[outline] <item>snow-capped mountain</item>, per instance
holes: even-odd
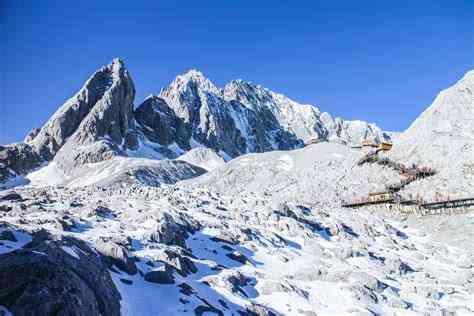
[[[432,166],[438,170],[437,175],[428,182],[414,184],[410,188],[412,192],[425,191],[430,187],[436,187],[439,191],[449,195],[453,198],[474,195],[474,71],[470,71],[454,85],[439,93],[431,106],[426,109],[396,141],[393,154],[398,159],[411,163],[417,163]],[[434,180],[437,184],[432,186]],[[430,190],[435,194],[434,190]]]
[[[430,199],[436,191],[468,197],[474,196],[473,71],[441,94],[409,129],[396,137],[392,150],[380,154],[380,163],[359,163],[373,152],[348,146],[369,138],[375,142],[386,140],[388,135],[372,124],[335,118],[313,106],[302,105],[258,85],[236,79],[220,89],[195,69],[179,76],[158,95],[151,95],[134,109],[134,85],[122,61],[115,60],[95,73],[78,93],[65,103],[41,129],[33,129],[22,142],[0,147],[0,196],[0,315],[77,315],[81,316],[216,315],[220,316],[343,315],[474,315],[474,236],[472,210],[462,214],[422,217],[392,208],[392,204],[345,208],[341,203],[387,189],[387,185],[407,177],[389,166],[401,166],[409,173],[411,162],[435,168],[436,174],[410,182],[399,190],[400,197],[414,192]],[[318,139],[305,147],[302,143]]]
[[[133,81],[123,62],[116,58],[112,63],[98,70],[71,99],[61,106],[41,129],[34,129],[27,136],[25,142],[6,146],[1,151],[1,177],[5,179],[16,174],[24,174],[45,162],[54,160],[56,166],[67,173],[86,164],[108,160],[118,156],[125,156],[160,159],[176,157],[193,148],[203,146],[212,149],[227,160],[246,153],[294,149],[313,139],[351,144],[357,144],[366,139],[379,142],[390,138],[375,125],[359,121],[345,121],[339,118],[334,119],[327,113],[321,113],[315,106],[298,104],[284,96],[254,84],[240,80],[232,81],[223,88],[218,88],[198,70],[192,70],[175,78],[170,85],[157,96],[151,95],[134,109],[133,105],[135,92]]]

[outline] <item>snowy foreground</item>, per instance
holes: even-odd
[[[321,143],[296,150],[244,155],[227,163],[213,159],[208,164],[204,154],[198,155],[199,165],[211,171],[194,178],[187,175],[205,171],[184,165],[185,171],[173,164],[171,174],[186,180],[157,187],[146,186],[146,181],[128,183],[114,173],[113,164],[93,165],[74,180],[64,179],[52,164],[29,175],[30,185],[1,192],[2,196],[15,190],[22,198],[0,202],[0,234],[12,230],[17,241],[0,241],[0,255],[22,247],[31,240],[31,234],[41,228],[57,234],[77,237],[94,247],[106,239],[123,246],[131,260],[132,269],[113,266],[109,272],[121,296],[121,314],[126,315],[435,315],[474,315],[474,249],[468,239],[462,238],[464,228],[472,232],[474,213],[438,218],[402,218],[375,208],[345,209],[339,206],[341,201],[378,190],[398,175],[391,170],[377,165],[356,166],[357,161],[364,153],[339,144]],[[146,159],[136,160],[117,162],[117,169],[133,168],[132,161],[141,166],[149,164]],[[74,261],[82,255],[76,247],[62,247]],[[159,278],[151,278],[150,271],[162,271]],[[449,242],[451,233],[461,243]]]

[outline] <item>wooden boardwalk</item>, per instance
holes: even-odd
[[[445,201],[433,202],[421,204],[422,207],[426,209],[437,210],[435,209],[450,208],[467,207],[474,206],[474,198],[465,198],[463,199],[449,200]]]
[[[474,198],[465,198],[459,199],[422,203],[424,202],[414,200],[401,200],[391,199],[376,201],[364,201],[349,203],[342,203],[341,207],[350,208],[367,207],[377,205],[384,205],[384,208],[390,211],[394,211],[407,214],[432,215],[452,214],[465,213],[474,209]]]

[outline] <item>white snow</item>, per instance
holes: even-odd
[[[203,168],[209,171],[217,168],[221,166],[225,163],[224,159],[217,154],[216,152],[211,149],[202,147],[198,147],[193,149],[192,149],[183,155],[176,158],[179,160],[185,161],[192,164]]]

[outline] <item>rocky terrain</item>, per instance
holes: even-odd
[[[474,221],[473,212],[448,216],[424,217],[388,212],[383,207],[341,208],[341,202],[384,189],[388,183],[400,180],[400,174],[383,164],[357,164],[368,151],[350,147],[368,139],[378,142],[388,140],[388,134],[371,124],[334,118],[312,106],[301,105],[262,87],[238,79],[219,89],[195,70],[179,76],[157,96],[151,96],[134,108],[134,86],[122,61],[115,60],[92,76],[78,93],[61,107],[42,128],[33,130],[22,143],[3,146],[0,152],[3,189],[0,193],[0,315],[438,315],[474,315],[474,249],[471,242]],[[434,176],[413,181],[401,190],[400,195],[423,194],[428,200],[438,192],[465,197],[474,195],[469,167],[474,156],[473,71],[452,87],[444,91],[408,130],[397,136],[392,150],[382,155],[400,163],[432,166],[437,171]],[[304,147],[311,140],[319,141]]]

